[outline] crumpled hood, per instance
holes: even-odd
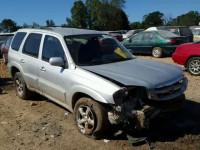
[[[100,75],[114,80],[125,85],[129,86],[133,85],[134,86],[143,86],[149,89],[153,88],[157,85],[159,85],[166,82],[171,81],[181,76],[183,73],[182,69],[180,67],[164,63],[148,60],[138,58],[130,60],[121,62],[107,64],[91,66],[82,66],[82,68],[89,71]]]

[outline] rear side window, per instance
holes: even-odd
[[[16,51],[18,51],[23,40],[26,34],[25,32],[18,32],[15,36],[12,43],[11,48]]]
[[[30,35],[28,36],[24,45],[23,52],[24,53],[37,58],[38,56],[40,44],[42,36],[41,34],[31,33],[32,34],[28,34]]]
[[[46,61],[48,62],[50,58],[55,57],[60,57],[64,59],[64,51],[60,42],[59,39],[58,39],[55,37],[46,35],[45,37],[43,49],[42,56],[42,60]]]
[[[180,32],[182,36],[188,36],[192,35],[192,33],[190,29],[185,27],[185,29],[183,26],[181,29],[180,27]]]

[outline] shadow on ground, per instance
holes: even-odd
[[[196,140],[200,141],[200,116],[199,118],[200,112],[200,103],[195,102],[190,100],[186,100],[183,109],[168,116],[157,118],[151,121],[150,128],[148,131],[146,130],[140,132],[130,131],[126,131],[121,135],[117,137],[113,138],[113,140],[127,140],[127,138],[125,134],[128,134],[133,136],[133,141],[137,143],[133,144],[134,146],[138,146],[144,144],[148,141],[150,142],[148,143],[161,142],[173,142],[182,137],[181,142],[191,144]],[[138,143],[135,141],[140,140],[144,137],[148,138],[147,139],[147,140],[140,143],[141,142]],[[187,137],[186,135],[187,135],[191,135]],[[182,138],[185,137],[186,136],[186,138]],[[194,136],[196,137],[191,137]]]
[[[170,118],[161,118],[157,119],[152,122],[150,131],[148,132],[150,133],[149,137],[152,141],[157,142],[155,141],[167,142],[174,141],[181,137],[185,136],[186,135],[200,135],[200,116],[199,118],[200,112],[200,103],[195,102],[190,100],[186,100],[185,104],[182,110],[171,115]]]
[[[13,89],[12,84],[13,86],[13,82],[11,78],[0,78],[0,94],[7,94],[2,92],[4,91],[2,90],[6,90],[4,89],[8,90]]]

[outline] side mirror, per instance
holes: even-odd
[[[49,63],[53,66],[65,67],[64,66],[64,62],[62,58],[60,57],[52,57],[51,59],[50,57]]]
[[[132,39],[131,41],[131,38],[127,38],[127,41],[131,43]]]

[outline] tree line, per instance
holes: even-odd
[[[200,19],[200,13],[197,11],[189,11],[188,13],[180,15],[175,18],[170,17],[165,15],[161,12],[157,11],[144,15],[141,22],[134,22],[130,23],[127,14],[123,11],[126,0],[86,0],[85,3],[81,0],[76,0],[71,10],[71,17],[66,19],[66,24],[62,24],[61,26],[90,29],[104,31],[126,30],[133,29],[145,29],[149,27],[166,25],[171,26],[188,26],[199,25]],[[16,22],[10,19],[4,19],[0,24],[0,32],[13,32],[20,28],[29,28],[31,27],[38,28],[42,26],[34,22],[32,25],[27,25],[25,22],[23,26],[18,26]],[[52,26],[56,26],[53,20],[46,20],[46,27]]]

